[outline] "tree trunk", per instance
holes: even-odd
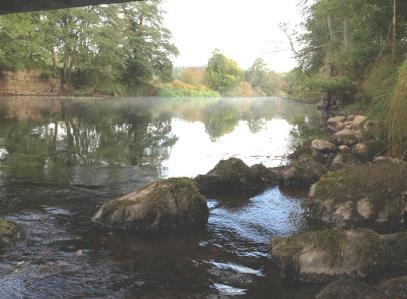
[[[334,41],[334,35],[332,25],[332,18],[333,17],[329,16],[327,18],[327,23],[330,37],[331,42],[333,39]]]
[[[352,39],[351,33],[350,30],[349,19],[346,15],[343,21],[343,25],[344,43],[344,48],[347,49],[350,47],[351,47]]]
[[[391,51],[391,57],[394,64],[396,61],[396,57],[397,39],[397,31],[396,27],[397,15],[397,0],[392,0],[392,12],[393,10],[392,17],[392,32]]]

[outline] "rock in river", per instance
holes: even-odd
[[[95,215],[92,220],[113,229],[128,230],[139,232],[156,232],[174,230],[182,228],[191,228],[202,227],[207,223],[208,215],[208,209],[206,200],[200,193],[194,181],[188,178],[172,178],[151,183],[134,192],[117,199],[112,200],[104,204]]]
[[[210,171],[204,175],[198,175],[195,179],[200,191],[205,194],[228,193],[255,193],[264,189],[266,184],[264,174],[268,170],[263,166],[249,168],[242,160],[235,158],[230,158],[226,160],[222,160]],[[260,171],[264,175],[259,175]]]
[[[0,249],[8,248],[11,247],[17,243],[18,241],[22,239],[24,234],[22,230],[18,225],[13,222],[1,219],[0,220]]]
[[[371,163],[347,165],[336,171],[330,172],[321,177],[319,181],[311,187],[307,202],[310,208],[310,217],[340,226],[349,227],[370,227],[380,231],[397,231],[405,227],[407,208],[407,163],[401,161],[397,163],[386,160],[375,163]]]
[[[293,236],[274,239],[271,246],[272,259],[275,264],[281,268],[281,275],[289,277],[299,280],[313,282],[323,282],[346,278],[359,278],[380,273],[383,274],[385,269],[396,265],[402,267],[402,262],[406,257],[407,253],[402,251],[406,247],[407,238],[405,233],[386,236],[379,235],[371,230],[365,229],[359,229],[346,231],[341,229],[328,229],[321,231],[313,231]],[[396,242],[393,242],[394,239],[400,239]]]
[[[312,158],[311,156],[305,154],[301,155],[289,165],[269,169],[273,175],[274,180],[279,181],[280,184],[289,187],[308,187],[317,181],[328,169],[320,162]]]

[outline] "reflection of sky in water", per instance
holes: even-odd
[[[241,121],[231,133],[226,134],[215,140],[211,140],[205,129],[204,124],[200,122],[189,122],[179,119],[173,119],[172,124],[172,133],[179,138],[171,150],[169,159],[163,162],[163,167],[165,175],[170,177],[177,176],[196,176],[194,175],[205,173],[214,167],[219,160],[234,157],[240,158],[250,165],[258,163],[262,163],[268,167],[280,165],[282,156],[286,155],[289,144],[289,133],[292,127],[286,120],[280,119],[274,119],[266,121],[262,129],[256,133],[251,132],[246,121]]]

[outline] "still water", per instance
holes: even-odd
[[[315,107],[273,98],[182,99],[138,98],[115,100],[72,100],[35,98],[31,99],[0,99],[0,216],[18,223],[25,229],[26,239],[14,249],[0,253],[0,298],[162,298],[236,296],[275,298],[312,298],[316,291],[315,287],[281,279],[276,268],[270,261],[268,245],[274,237],[287,235],[308,229],[301,203],[305,192],[272,188],[252,198],[209,198],[210,217],[205,231],[192,235],[169,235],[157,237],[121,236],[98,230],[89,220],[104,201],[126,194],[150,181],[173,176],[193,176],[209,171],[219,160],[234,156],[240,158],[250,165],[260,163],[270,167],[287,163],[286,157],[304,134],[319,123]]]

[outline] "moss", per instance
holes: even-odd
[[[326,230],[310,232],[307,237],[311,240],[312,244],[312,248],[318,250],[322,250],[325,254],[325,258],[323,262],[331,267],[334,266],[342,261],[343,253],[342,245],[344,240],[345,240],[346,236],[344,231],[339,229],[326,229]]]
[[[209,172],[209,174],[212,174],[220,176],[234,177],[238,177],[247,175],[251,175],[251,171],[249,167],[241,160],[236,158],[230,158],[226,160],[221,160],[215,167],[214,169]]]
[[[388,243],[376,233],[370,230],[364,229],[360,229],[357,231],[363,232],[363,238],[356,248],[356,253],[361,259],[361,261],[369,266],[373,266],[379,263],[383,263],[390,262],[393,256],[392,251]]]
[[[105,213],[109,213],[116,210],[132,205],[143,202],[148,202],[151,204],[155,204],[162,203],[162,199],[169,192],[179,205],[179,200],[188,198],[192,200],[201,198],[201,196],[195,182],[191,179],[186,177],[181,177],[179,178],[171,178],[164,180],[150,183],[135,192],[121,198],[107,202],[104,207]],[[136,196],[144,191],[148,192],[146,197],[142,196]]]
[[[298,256],[304,249],[308,248],[319,251],[324,252],[324,258],[323,262],[331,267],[334,266],[342,261],[342,251],[343,241],[345,240],[346,236],[344,231],[339,229],[327,229],[325,230],[308,232],[304,234],[277,239],[273,240],[272,246],[277,247],[279,251],[288,256]]]
[[[327,173],[321,177],[315,188],[315,197],[319,200],[333,200],[336,202],[344,202],[353,199],[358,200],[367,197],[374,201],[379,201],[388,198],[398,198],[401,192],[407,188],[407,183],[405,179],[407,176],[407,163],[400,163],[396,164],[388,161],[371,164],[362,164],[348,165],[336,171]]]

